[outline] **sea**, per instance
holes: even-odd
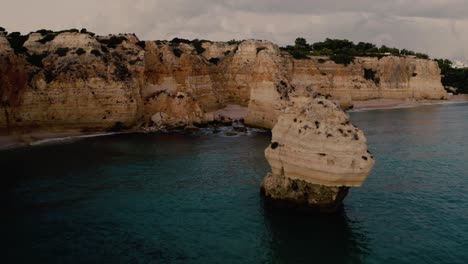
[[[328,215],[308,214],[270,206],[260,195],[259,186],[270,167],[264,157],[264,150],[269,144],[271,136],[268,132],[253,130],[237,136],[229,136],[206,129],[193,133],[174,132],[125,134],[56,142],[0,151],[1,189],[0,245],[2,250],[0,263],[283,263],[461,263],[468,263],[468,103],[432,105],[409,108],[350,112],[352,122],[365,131],[370,149],[376,160],[374,169],[362,187],[352,188],[339,213]]]

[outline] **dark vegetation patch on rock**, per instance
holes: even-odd
[[[27,35],[21,35],[21,33],[19,32],[13,32],[7,35],[7,39],[10,45],[16,53],[23,53],[27,52],[27,49],[23,46],[26,41],[28,40],[29,36]]]
[[[50,54],[48,52],[44,52],[40,54],[30,54],[28,53],[26,58],[29,63],[37,67],[42,68],[43,66],[42,60]]]
[[[59,57],[63,57],[66,56],[69,50],[69,48],[65,47],[60,47],[62,48],[58,48],[55,52],[55,55],[56,53]]]
[[[94,49],[91,51],[91,55],[92,54],[97,57],[100,57],[102,55],[100,51],[96,49]]]
[[[197,39],[191,40],[180,38],[175,38],[171,40],[170,43],[173,47],[175,47],[182,43],[193,46],[195,50],[198,55],[202,54],[206,49],[202,47],[203,43],[211,43],[211,41],[207,40],[201,40]]]
[[[178,48],[173,48],[173,53],[175,56],[180,58],[183,53],[183,51]]]
[[[220,58],[211,58],[210,57],[209,62],[216,65],[220,62]]]
[[[109,48],[110,48],[114,49],[124,41],[128,39],[124,36],[112,36],[108,38],[104,38],[98,39],[99,42],[105,45]]]
[[[44,44],[50,41],[54,40],[57,35],[58,34],[53,33],[49,33],[47,34],[41,39],[36,42],[39,42],[41,43]]]
[[[79,57],[80,56],[86,53],[86,51],[84,49],[80,48],[79,47],[76,51],[76,53]]]
[[[146,42],[144,41],[140,41],[135,44],[143,49],[145,49],[146,45]]]

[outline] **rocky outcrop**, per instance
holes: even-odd
[[[405,57],[387,56],[382,58],[372,57],[357,57],[352,64],[346,66],[332,62],[326,57],[317,57],[307,60],[294,60],[291,70],[292,83],[297,89],[311,88],[323,94],[328,94],[338,99],[342,102],[348,102],[375,99],[446,99],[447,95],[441,83],[440,72],[437,62],[424,59],[419,59],[411,56]]]
[[[3,112],[8,113],[0,116],[0,127],[8,125],[11,130],[21,131],[35,129],[73,128],[80,129],[105,129],[111,127],[119,122],[128,126],[135,125],[141,100],[139,93],[139,81],[135,76],[139,73],[136,66],[131,73],[127,67],[133,56],[125,52],[106,53],[101,50],[101,45],[98,40],[86,34],[72,33],[62,33],[46,43],[37,42],[43,38],[33,33],[23,45],[28,51],[23,54],[7,53],[1,57],[0,68],[0,75],[2,79],[0,83],[0,90]]]
[[[272,131],[272,143],[265,151],[265,155],[272,169],[272,173],[268,174],[262,185],[262,190],[267,197],[275,201],[287,202],[296,206],[316,209],[320,211],[334,211],[340,205],[342,200],[347,194],[349,187],[361,186],[373,167],[374,161],[373,157],[367,150],[366,140],[363,132],[351,124],[348,116],[335,104],[312,92],[299,95],[290,95],[290,101],[278,120]]]

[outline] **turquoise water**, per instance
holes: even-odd
[[[352,189],[340,214],[328,216],[310,215],[266,207],[259,194],[259,183],[269,169],[262,152],[269,142],[269,133],[252,133],[247,136],[230,137],[204,132],[192,135],[173,134],[137,134],[90,138],[72,142],[0,151],[2,215],[0,221],[3,253],[1,263],[413,263],[468,263],[468,104],[453,104],[404,109],[357,112],[351,114],[354,123],[366,131],[370,148],[377,160],[375,168],[363,187]]]

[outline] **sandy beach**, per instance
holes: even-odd
[[[405,99],[407,100],[399,99],[375,99],[363,101],[353,101],[354,107],[349,111],[370,110],[388,109],[399,108],[404,108],[421,106],[426,105],[442,104],[462,102],[468,102],[468,95],[453,95],[447,100],[421,100]]]
[[[225,108],[217,110],[217,111],[210,112],[209,114],[213,114],[214,117],[217,118],[221,116],[232,119],[233,120],[237,120],[245,118],[247,115],[247,107],[245,107],[238,105],[232,104],[228,104]]]
[[[4,134],[0,134],[0,150],[14,148],[24,146],[30,146],[48,143],[73,140],[82,138],[91,137],[104,136],[113,134],[117,134],[115,133],[101,132],[87,133],[75,130],[68,130],[64,131],[59,131],[35,132],[24,134],[16,134],[10,135]]]

